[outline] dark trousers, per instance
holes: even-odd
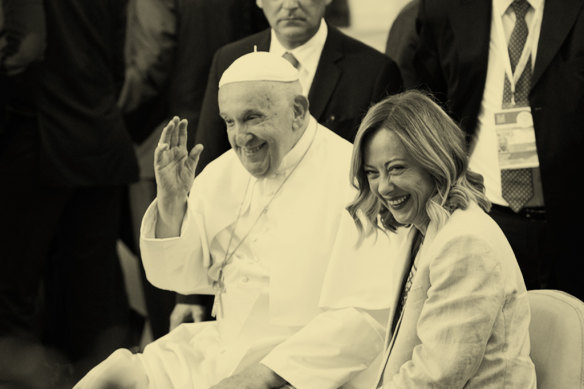
[[[506,236],[513,250],[524,278],[527,289],[542,289],[550,287],[551,256],[550,252],[552,243],[550,237],[548,224],[544,215],[516,214],[511,210],[501,206],[493,205],[490,215],[498,224]]]
[[[87,368],[104,358],[116,348],[127,346],[129,310],[116,245],[119,234],[119,224],[122,189],[116,186],[92,187],[57,187],[43,183],[39,174],[39,139],[35,118],[22,118],[11,121],[11,126],[0,143],[0,176],[2,183],[0,194],[1,219],[0,238],[0,337],[23,337],[40,340],[60,351],[68,360],[85,364]]]

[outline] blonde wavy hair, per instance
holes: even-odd
[[[401,226],[371,190],[364,169],[364,148],[370,138],[380,130],[392,131],[401,141],[405,149],[430,175],[434,184],[434,190],[426,204],[427,214],[430,220],[438,223],[439,229],[456,209],[466,209],[471,202],[475,202],[488,213],[491,205],[484,193],[483,179],[481,175],[468,170],[468,159],[463,132],[456,124],[433,100],[430,95],[413,90],[399,94],[390,96],[370,108],[360,125],[354,143],[351,168],[351,183],[358,191],[358,195],[347,208],[356,224],[361,236],[382,226],[392,231]]]

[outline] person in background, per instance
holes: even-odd
[[[257,46],[257,51],[266,51],[285,56],[299,70],[301,85],[310,102],[310,113],[320,122],[348,141],[352,141],[360,120],[370,105],[387,95],[402,90],[402,83],[398,68],[394,62],[374,49],[344,34],[324,21],[323,17],[329,0],[269,1],[257,0],[257,5],[261,8],[270,24],[271,28],[220,48],[214,55],[196,134],[196,142],[204,145],[206,151],[201,157],[198,172],[229,148],[225,127],[219,115],[217,101],[217,82],[226,68],[237,58]]]
[[[2,260],[0,264],[0,328],[3,335],[41,341],[43,346],[56,349],[70,365],[72,377],[84,375],[90,366],[118,347],[132,344],[128,332],[129,310],[116,245],[119,234],[120,209],[123,187],[137,178],[137,165],[132,144],[116,102],[123,79],[124,3],[101,0],[42,2],[4,0],[5,27],[16,26],[33,34],[8,35],[8,51],[2,54],[2,78],[9,81],[9,89],[0,91],[11,95],[3,107],[4,117],[0,147],[0,174],[3,180],[0,202],[4,205],[1,230]],[[29,380],[42,375],[38,372],[28,373]],[[55,367],[48,374],[54,378],[59,369]],[[19,355],[0,352],[3,358]],[[48,388],[53,384],[51,379],[41,385]],[[33,53],[32,57],[17,55],[21,53]],[[21,13],[8,12],[20,8]],[[18,14],[24,19],[14,19]]]
[[[187,121],[174,118],[164,130],[154,156],[159,195],[144,217],[141,235],[142,255],[148,279],[156,286],[184,293],[215,293],[216,321],[182,324],[168,335],[148,345],[140,355],[119,349],[76,385],[76,389],[100,388],[109,385],[197,388],[281,387],[289,384],[295,387],[336,388],[358,377],[378,356],[382,347],[381,328],[376,311],[383,317],[387,307],[377,306],[373,285],[386,285],[386,280],[375,275],[383,272],[364,261],[360,266],[372,274],[352,280],[357,289],[367,293],[353,294],[349,300],[326,292],[346,288],[327,275],[344,206],[354,193],[347,181],[351,144],[317,123],[308,110],[308,100],[303,94],[297,70],[279,55],[265,52],[253,52],[239,58],[224,72],[219,83],[219,103],[221,115],[226,124],[232,148],[195,177],[194,170],[203,147],[199,144],[187,152]]]
[[[579,242],[584,231],[581,223],[575,222],[584,218],[584,208],[574,205],[580,202],[580,193],[572,188],[572,179],[581,175],[581,152],[583,148],[584,98],[583,56],[584,50],[584,0],[555,1],[535,0],[501,0],[460,2],[456,0],[421,0],[418,13],[419,43],[413,60],[420,86],[432,91],[465,132],[471,168],[484,176],[487,196],[493,204],[491,215],[500,226],[509,240],[519,263],[528,289],[550,288],[562,290],[584,300],[584,284],[581,279],[581,251]]]
[[[386,43],[385,54],[396,62],[400,70],[406,90],[419,84],[416,78],[416,73],[413,64],[413,58],[417,45],[416,17],[418,12],[419,0],[410,0],[400,11],[394,20],[389,31]]]
[[[510,246],[501,230],[488,214],[490,204],[485,195],[481,176],[469,170],[463,131],[427,96],[415,90],[385,99],[371,108],[363,120],[356,137],[353,154],[351,176],[359,193],[348,209],[362,234],[381,228],[390,235],[405,235],[399,251],[392,258],[400,264],[401,270],[393,275],[394,292],[388,296],[391,306],[382,371],[377,386],[386,389],[419,387],[468,388],[536,388],[535,368],[530,358],[529,324],[530,320],[529,302],[522,275]]]

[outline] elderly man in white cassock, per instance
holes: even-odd
[[[272,388],[287,387],[324,389],[365,385],[383,346],[383,318],[387,279],[385,238],[356,247],[350,218],[345,219],[345,207],[354,195],[348,179],[352,145],[315,121],[309,114],[307,98],[302,93],[296,69],[279,56],[265,52],[254,52],[239,58],[224,73],[219,83],[219,112],[226,123],[231,149],[210,164],[195,179],[194,170],[203,146],[197,145],[188,153],[186,147],[186,121],[175,118],[164,129],[155,156],[158,196],[144,216],[141,234],[141,250],[147,277],[155,286],[186,294],[201,293],[215,294],[215,321],[183,324],[166,336],[148,345],[142,354],[132,354],[127,350],[118,350],[84,377],[75,388]]]

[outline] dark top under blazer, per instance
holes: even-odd
[[[376,50],[344,34],[332,26],[328,26],[328,34],[309,93],[310,113],[322,124],[346,139],[352,142],[361,119],[372,104],[389,94],[397,93],[402,90],[402,81],[396,63]],[[198,172],[208,163],[230,148],[224,122],[220,119],[217,99],[219,79],[227,67],[237,58],[253,51],[256,44],[258,51],[268,51],[270,46],[271,33],[269,29],[222,47],[215,54],[210,72],[196,135],[196,142],[204,145],[205,149],[202,154],[197,168]]]

